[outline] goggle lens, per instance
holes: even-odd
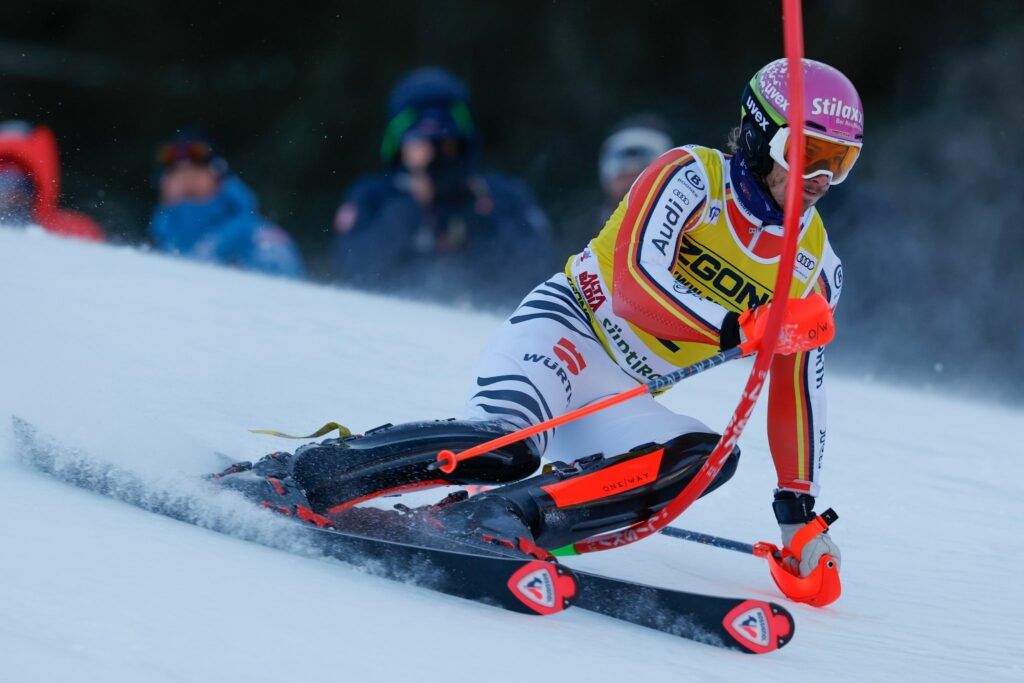
[[[820,137],[805,131],[805,153],[803,178],[807,179],[823,174],[830,174],[830,184],[835,185],[844,181],[860,155],[862,145],[841,142]],[[770,149],[772,158],[784,168],[788,170],[786,159],[789,151],[790,141],[789,128],[781,128],[772,139]]]
[[[166,167],[181,161],[188,161],[199,164],[209,164],[212,158],[212,150],[207,143],[199,141],[191,142],[178,142],[165,144],[159,148],[157,156],[158,162]]]

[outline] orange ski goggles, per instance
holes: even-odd
[[[862,144],[842,141],[805,130],[806,143],[803,178],[807,179],[821,175],[827,175],[831,185],[836,185],[844,181],[860,155]],[[790,169],[786,160],[790,144],[790,127],[781,127],[770,141],[770,157],[784,169]]]
[[[202,141],[175,141],[160,146],[157,151],[157,161],[160,166],[169,167],[180,161],[187,161],[197,164],[207,164],[211,162],[213,155],[210,145]]]

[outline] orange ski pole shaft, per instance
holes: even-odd
[[[439,453],[436,460],[427,467],[432,470],[439,470],[448,474],[452,473],[460,462],[480,455],[589,415],[647,393],[667,388],[684,379],[742,356],[744,352],[739,346],[717,354],[693,364],[663,375],[647,383],[569,412],[478,445],[457,454],[449,450],[444,450]]]

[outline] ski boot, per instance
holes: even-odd
[[[314,512],[304,492],[291,475],[294,456],[284,452],[275,452],[263,457],[254,464],[248,461],[236,463],[210,478],[224,488],[238,492],[253,502],[287,516],[292,516],[320,527],[329,527],[333,526],[330,520]]]
[[[446,528],[462,534],[474,533],[503,542],[555,550],[600,533],[629,526],[648,518],[666,505],[686,486],[701,468],[717,443],[720,435],[695,433],[680,436],[664,444],[645,444],[621,455],[606,459],[599,454],[586,457],[569,464],[558,462],[546,466],[543,474],[519,482],[493,489],[452,505],[439,515]],[[736,447],[704,494],[710,492],[732,477],[738,463],[739,451]]]
[[[437,452],[446,449],[463,450],[509,433],[513,429],[501,421],[473,421],[449,419],[380,426],[361,435],[306,445],[297,449],[291,465],[291,475],[308,497],[312,508],[321,514],[332,515],[372,498],[439,486],[492,485],[519,480],[532,474],[540,465],[539,455],[529,443],[517,442],[480,456],[463,464],[451,475],[429,470],[427,466],[436,461]]]
[[[406,526],[420,533],[420,538],[433,537],[435,543],[457,550],[469,546],[477,548],[479,552],[503,554],[496,547],[510,548],[543,560],[552,560],[553,556],[533,543],[530,529],[518,515],[516,510],[500,497],[487,498],[474,504],[468,504],[469,494],[464,490],[458,490],[434,505],[412,508],[399,503],[393,507],[403,516]],[[456,545],[445,545],[444,538],[456,540]],[[346,510],[341,515],[362,511],[358,508]]]

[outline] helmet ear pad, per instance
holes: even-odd
[[[748,168],[755,176],[762,177],[767,175],[771,172],[774,163],[770,155],[770,139],[760,128],[756,121],[750,116],[743,116],[741,121],[740,132],[737,142],[739,150]]]

